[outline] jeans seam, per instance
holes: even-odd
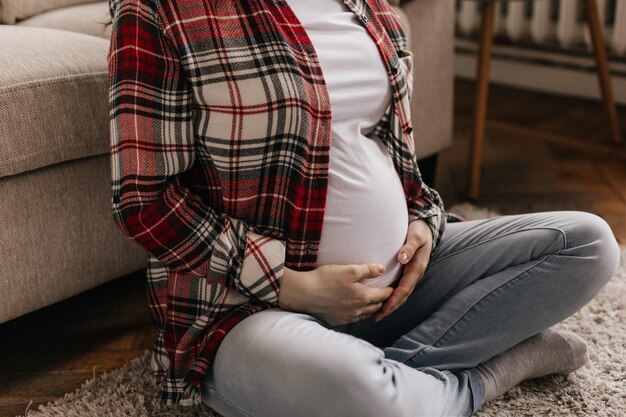
[[[211,394],[211,392],[215,393],[220,400],[225,403],[232,408],[236,410],[243,415],[247,417],[254,417],[254,416],[241,408],[225,397],[215,388],[211,388],[209,384],[208,390],[209,388],[209,394]],[[206,404],[210,408],[212,407],[208,404]]]
[[[520,230],[516,230],[502,235],[495,236],[489,239],[478,242],[470,246],[467,246],[459,250],[439,258],[438,258],[427,266],[429,267],[449,257],[463,252],[483,244],[488,243],[494,240],[512,235],[516,233],[537,230],[555,230],[559,232],[562,236],[564,243],[564,248],[560,249],[559,252],[563,250],[568,248],[568,245],[566,233],[562,230],[558,228],[554,227],[538,227],[534,228],[528,228]]]
[[[403,363],[407,362],[424,349],[428,347],[436,347],[436,345],[457,323],[480,304],[485,298],[504,286],[512,282],[528,271],[538,266],[544,262],[551,257],[559,254],[564,248],[555,253],[547,255],[544,259],[521,272],[506,282],[493,289],[493,290],[484,295],[472,305],[464,312],[439,335],[434,341],[418,350],[405,359]]]

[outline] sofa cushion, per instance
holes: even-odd
[[[48,10],[52,10],[62,7],[71,6],[79,4],[91,3],[98,0],[11,0],[0,0],[0,22],[4,24],[13,24],[17,21],[31,17]]]
[[[110,15],[107,1],[100,1],[102,2],[92,3],[70,7],[66,7],[48,11],[22,21],[15,23],[21,26],[43,27],[66,30],[76,32],[102,37],[109,40],[111,36],[111,26],[104,26]]]
[[[16,174],[52,164],[74,159],[107,153],[109,149],[107,57],[109,42],[101,38],[62,30],[4,25],[0,25],[0,106],[2,110],[0,128],[0,177]]]

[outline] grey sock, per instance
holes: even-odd
[[[490,401],[525,380],[556,373],[566,375],[583,366],[588,360],[587,345],[581,337],[569,331],[549,329],[523,341],[512,348],[475,367],[482,378],[485,388],[485,402]]]

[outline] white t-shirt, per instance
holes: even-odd
[[[332,129],[327,197],[319,251],[316,266],[328,264],[357,264],[375,262],[386,265],[386,272],[379,277],[360,281],[370,286],[383,287],[398,279],[402,270],[396,257],[400,247],[404,244],[408,227],[408,214],[405,193],[386,146],[372,131],[392,99],[392,92],[387,73],[375,43],[342,0],[286,0],[304,27],[317,53],[328,89],[331,103]]]

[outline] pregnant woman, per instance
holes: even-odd
[[[148,251],[148,297],[157,335],[150,365],[161,390],[161,402],[188,405],[206,404],[226,417],[405,416],[466,416],[523,380],[553,373],[568,374],[588,361],[584,340],[572,333],[549,329],[587,304],[617,271],[620,250],[608,224],[595,214],[579,211],[540,212],[469,221],[445,210],[438,192],[424,184],[416,163],[409,105],[412,93],[412,58],[399,17],[385,0],[110,0],[113,28],[109,57],[113,217],[122,231]]]

